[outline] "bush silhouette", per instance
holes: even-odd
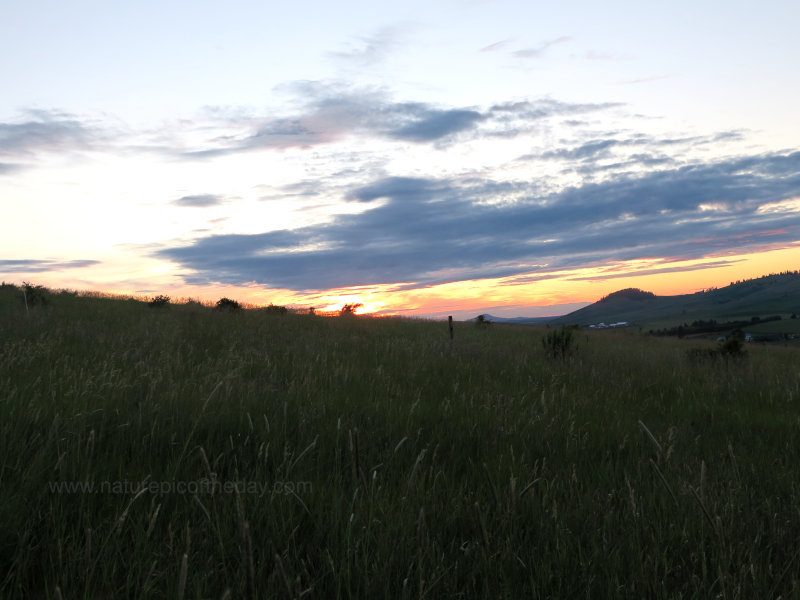
[[[562,326],[559,330],[548,332],[542,340],[542,344],[546,354],[552,358],[565,359],[571,355],[574,350],[573,327]]]
[[[721,356],[727,359],[730,358],[736,359],[745,357],[747,353],[744,349],[742,340],[737,336],[733,336],[722,343],[718,351]]]
[[[218,300],[215,306],[215,310],[219,311],[230,312],[238,312],[242,310],[241,304],[235,300],[224,297]]]
[[[43,306],[49,303],[50,290],[41,285],[35,285],[28,282],[23,282],[22,290],[23,292],[23,301],[27,307],[39,306]]]
[[[355,316],[356,309],[363,306],[363,303],[353,303],[349,304],[345,304],[340,310],[340,316]]]
[[[284,315],[288,313],[287,307],[283,306],[275,305],[271,304],[262,309],[265,313],[269,314],[280,315]]]
[[[492,322],[485,317],[487,316],[483,314],[479,314],[481,315],[478,315],[475,322],[477,326],[487,326],[491,325]]]
[[[170,297],[165,295],[158,295],[150,300],[148,303],[148,306],[155,308],[165,307],[169,305],[170,301]]]
[[[715,348],[693,348],[688,352],[690,360],[715,359],[722,359],[724,362],[741,360],[747,357],[747,353],[744,347],[743,341],[737,336],[733,336],[722,342]]]

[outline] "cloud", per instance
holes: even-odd
[[[502,40],[489,45],[484,47],[479,50],[482,52],[492,52],[497,51],[507,46],[510,42],[510,40]]]
[[[23,169],[23,165],[11,163],[4,163],[0,162],[0,176],[13,174]]]
[[[548,159],[556,158],[559,159],[576,160],[595,159],[599,157],[605,157],[609,155],[608,149],[621,143],[617,140],[613,139],[606,139],[604,140],[594,140],[574,148],[563,148],[558,150],[548,151],[540,155],[541,158]]]
[[[660,267],[635,270],[635,276],[654,275],[677,272],[686,272],[710,269],[728,266],[742,261],[742,259],[726,260],[706,261],[701,263],[689,265],[683,265],[668,267]],[[595,281],[619,278],[631,277],[631,272],[628,270],[620,272],[603,272],[602,270],[596,275],[572,277],[567,278],[571,281]]]
[[[12,122],[0,123],[0,156],[15,157],[32,157],[42,152],[61,153],[92,149],[104,136],[98,130],[73,116],[58,112],[37,110],[27,112],[28,120],[21,122]]]
[[[390,132],[390,138],[419,142],[434,141],[464,131],[474,128],[476,124],[485,119],[484,115],[477,111],[460,109],[448,110],[437,110],[427,109],[412,116],[411,122],[395,129]]]
[[[20,259],[18,260],[0,260],[0,272],[9,273],[44,272],[76,268],[81,268],[100,264],[100,261],[94,260],[82,260],[60,261],[49,259]]]
[[[211,194],[200,194],[198,195],[192,195],[184,196],[173,201],[170,203],[176,206],[187,207],[206,207],[219,205],[224,202],[224,198],[220,196]]]
[[[466,108],[443,108],[425,103],[400,103],[391,101],[383,93],[372,91],[351,91],[308,83],[296,87],[302,106],[296,115],[269,117],[253,124],[245,134],[237,138],[209,140],[207,147],[187,152],[188,157],[206,157],[260,150],[280,150],[296,147],[307,148],[338,141],[349,135],[417,142],[437,141],[470,128],[480,121],[481,114]]]
[[[86,152],[111,149],[120,138],[119,132],[101,125],[93,120],[83,118],[58,111],[38,110],[25,110],[19,119],[0,122],[0,176],[10,175],[43,165],[52,156],[74,160]]]
[[[346,197],[368,205],[363,213],[340,215],[329,222],[295,229],[244,235],[213,235],[153,251],[156,256],[179,263],[192,282],[249,283],[301,291],[378,284],[432,285],[451,281],[532,275],[657,256],[677,260],[711,258],[789,245],[800,235],[800,215],[795,211],[759,211],[760,206],[800,195],[800,152],[739,157],[713,163],[653,171],[642,175],[619,175],[598,183],[588,183],[547,194],[540,193],[535,183],[420,177],[386,177],[352,189]],[[517,200],[505,202],[510,193]]]
[[[434,181],[424,178],[396,177],[389,177],[352,191],[351,198],[363,202],[368,202],[378,199],[384,198],[396,201],[418,202],[434,194],[437,188]]]
[[[387,58],[393,49],[397,47],[411,26],[399,24],[401,25],[387,26],[380,29],[372,35],[358,37],[348,50],[328,53],[331,57],[361,67],[373,66],[382,62]]]
[[[428,143],[447,144],[463,139],[472,139],[482,136],[515,136],[529,131],[534,124],[550,117],[590,113],[620,106],[616,103],[566,103],[547,98],[499,104],[487,108],[464,106],[443,106],[425,102],[397,102],[384,91],[305,81],[282,87],[291,95],[298,107],[294,114],[242,119],[238,113],[232,115],[226,125],[224,114],[216,114],[218,128],[239,129],[240,134],[217,136],[208,140],[200,147],[180,151],[183,158],[208,158],[253,151],[309,148],[340,141],[349,136],[424,144]]]
[[[518,58],[531,59],[531,58],[535,59],[542,58],[548,49],[553,46],[571,41],[571,36],[563,36],[558,38],[548,41],[542,43],[536,47],[523,49],[515,51],[511,54]]]
[[[615,102],[597,103],[569,103],[549,98],[500,103],[491,106],[487,111],[488,115],[485,126],[480,130],[483,135],[497,137],[514,137],[532,132],[550,119],[562,118],[599,112],[622,107],[624,104]],[[586,124],[582,121],[577,121],[573,119],[565,119],[562,124],[572,127],[578,127]]]
[[[603,137],[582,142],[577,145],[566,146],[544,152],[527,154],[517,158],[517,160],[548,160],[569,161],[572,167],[585,174],[600,170],[619,169],[635,165],[644,166],[661,166],[671,163],[675,164],[677,160],[668,156],[653,154],[653,152],[679,146],[696,147],[704,145],[738,140],[743,137],[740,131],[727,131],[711,135],[673,138],[658,138],[641,134],[625,137]],[[598,161],[616,156],[615,151],[622,155],[618,163],[597,166]],[[634,149],[644,149],[644,152],[630,152]],[[573,163],[584,163],[577,166]]]
[[[96,150],[159,154],[178,159],[210,159],[243,153],[269,150],[280,151],[292,148],[309,148],[341,141],[350,136],[424,144],[429,143],[448,144],[461,134],[476,135],[480,125],[493,119],[493,114],[474,107],[445,106],[424,102],[397,102],[383,90],[356,88],[339,84],[303,81],[282,87],[289,92],[297,108],[291,113],[259,116],[239,108],[208,107],[198,119],[181,121],[174,129],[162,128],[157,133],[144,131],[125,132],[92,121],[56,111],[26,111],[20,121],[0,123],[0,176],[27,168],[47,154],[68,155]],[[205,132],[213,132],[203,142],[187,144],[186,140]]]

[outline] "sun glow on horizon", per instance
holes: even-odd
[[[702,259],[680,260],[655,257],[598,265],[590,268],[536,271],[532,273],[492,279],[468,280],[416,287],[411,284],[395,284],[364,286],[307,293],[268,288],[258,285],[188,285],[182,282],[175,269],[167,263],[153,260],[148,268],[132,268],[129,279],[119,280],[101,264],[65,270],[57,277],[51,273],[23,272],[14,283],[26,281],[52,288],[115,294],[146,299],[162,293],[176,299],[193,299],[212,304],[224,296],[254,306],[281,305],[300,310],[314,309],[323,313],[338,313],[345,304],[361,304],[354,314],[382,316],[401,315],[441,318],[451,313],[458,318],[471,317],[490,307],[517,316],[537,316],[547,307],[595,302],[605,295],[623,288],[636,287],[662,296],[691,293],[712,287],[723,287],[733,281],[747,279],[800,267],[800,244],[762,252],[737,255],[710,256]],[[105,285],[97,282],[105,278]]]

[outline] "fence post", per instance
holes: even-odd
[[[452,340],[454,339],[454,335],[453,318],[452,316],[448,316],[450,339]]]

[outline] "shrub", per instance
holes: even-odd
[[[477,316],[476,321],[476,325],[480,327],[485,326],[491,325],[491,321],[487,319],[485,315],[481,314]]]
[[[262,309],[265,313],[269,314],[280,315],[284,315],[288,313],[287,307],[270,304],[270,305]]]
[[[357,308],[358,308],[364,305],[361,303],[353,303],[349,304],[344,304],[340,311],[340,316],[355,316],[355,312]]]
[[[39,285],[34,285],[28,282],[23,282],[22,290],[23,292],[23,301],[27,307],[31,307],[39,305],[43,306],[49,303],[50,290],[43,286]]]
[[[702,360],[712,359],[719,356],[717,349],[711,348],[691,348],[688,352],[688,357],[690,361],[694,362]]]
[[[722,342],[718,350],[719,354],[724,358],[729,360],[731,358],[736,359],[745,357],[747,353],[744,349],[742,339],[737,336],[732,336],[724,342]]]
[[[746,358],[747,354],[742,339],[736,336],[733,336],[722,342],[715,348],[694,348],[690,349],[688,354],[690,359],[694,361],[698,360],[721,359],[726,362],[733,360],[740,360]]]
[[[224,297],[218,300],[215,306],[215,310],[221,311],[232,312],[238,312],[242,310],[241,304],[235,300]]]
[[[170,301],[170,297],[165,295],[158,295],[150,300],[148,303],[148,306],[156,308],[165,307],[169,305]]]
[[[542,340],[542,344],[546,354],[550,357],[564,359],[571,355],[574,350],[573,327],[562,326],[560,329],[548,332]]]

